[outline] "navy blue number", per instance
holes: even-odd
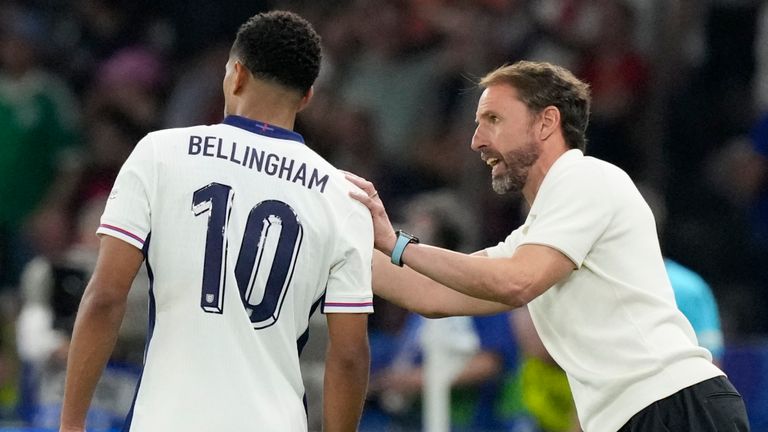
[[[207,312],[221,314],[223,310],[223,293],[226,275],[225,268],[227,246],[226,231],[234,194],[229,186],[216,183],[212,183],[194,192],[192,212],[197,216],[208,212],[208,218],[205,253],[204,258],[201,304],[202,309]]]
[[[235,279],[239,289],[241,301],[255,329],[269,327],[278,319],[285,294],[291,281],[303,235],[301,223],[293,209],[284,202],[273,200],[266,200],[253,207],[249,215],[235,269]],[[193,212],[197,215],[210,211],[206,242],[201,301],[202,310],[211,313],[222,313],[226,270],[227,240],[226,232],[234,194],[229,186],[213,183],[196,191],[193,196]],[[265,287],[261,291],[255,287]]]
[[[287,288],[291,281],[296,262],[296,257],[300,248],[303,234],[302,228],[297,216],[291,207],[281,201],[270,200],[259,203],[251,210],[247,222],[244,236],[235,269],[235,276],[240,291],[241,299],[255,328],[262,328],[270,326],[277,320]],[[253,302],[254,286],[265,286],[261,301]],[[270,256],[269,250],[275,250],[274,255]],[[268,268],[269,272],[262,271]]]

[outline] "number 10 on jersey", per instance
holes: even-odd
[[[284,298],[292,279],[303,234],[302,227],[297,215],[288,204],[275,200],[267,200],[259,203],[251,209],[246,224],[234,272],[242,303],[255,329],[267,328],[277,321]],[[212,183],[194,192],[192,210],[195,216],[208,215],[208,219],[202,280],[201,307],[207,313],[223,314],[228,246],[227,232],[235,193],[230,186],[217,183]],[[262,291],[264,296],[256,298]]]

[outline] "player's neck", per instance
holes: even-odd
[[[231,114],[237,115],[293,131],[299,101],[298,103],[295,93],[279,88],[265,84],[257,85],[252,90],[242,96],[240,103]]]

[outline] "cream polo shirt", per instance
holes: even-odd
[[[541,244],[557,249],[574,262],[575,271],[528,304],[536,329],[548,351],[567,374],[582,427],[587,432],[615,432],[635,414],[652,403],[696,383],[723,374],[711,361],[711,353],[698,346],[693,328],[676,307],[672,289],[665,271],[652,213],[628,175],[616,166],[582,154],[580,150],[570,150],[561,156],[547,173],[524,224],[509,235],[505,241],[486,250],[490,257],[510,257],[521,244]]]

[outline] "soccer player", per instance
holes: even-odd
[[[366,192],[352,195],[369,207],[374,219],[376,256],[374,260],[374,292],[397,304],[430,316],[487,314],[528,304],[534,325],[547,350],[567,374],[582,428],[588,432],[645,431],[747,431],[749,427],[743,399],[713,362],[710,352],[696,344],[693,328],[677,308],[665,269],[651,211],[626,173],[614,165],[583,155],[590,100],[588,87],[563,68],[544,63],[520,62],[492,71],[479,82],[483,90],[476,113],[477,124],[471,146],[491,168],[492,184],[496,193],[521,192],[531,207],[525,223],[500,243],[471,256],[422,244],[413,235],[394,231],[372,183],[351,174],[347,176]]]
[[[145,259],[150,277],[150,325],[143,372],[124,431],[307,431],[307,424],[298,356],[306,340],[309,316],[319,305],[327,315],[329,337],[324,394],[324,431],[354,431],[358,423],[367,386],[369,359],[366,315],[372,312],[371,271],[373,236],[371,217],[364,206],[348,197],[353,188],[343,174],[303,144],[302,136],[292,131],[296,114],[309,103],[320,63],[319,38],[308,22],[293,13],[276,11],[254,16],[241,26],[231,50],[223,82],[225,117],[222,124],[156,131],[142,139],[123,167],[112,190],[98,230],[101,240],[98,262],[79,309],[69,356],[60,431],[81,431],[95,385],[112,348],[125,306],[126,295],[139,266]]]

